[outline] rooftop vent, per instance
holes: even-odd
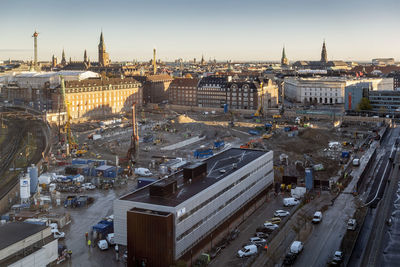
[[[162,180],[150,185],[149,189],[150,191],[150,196],[163,197],[165,197],[174,194],[177,190],[177,181],[175,180]]]

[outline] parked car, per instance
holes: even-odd
[[[257,245],[255,246],[260,246],[266,243],[266,240],[259,237],[254,237],[250,238],[250,241],[251,243]]]
[[[312,223],[320,223],[322,220],[322,213],[320,211],[316,211],[318,212],[315,212],[312,220]]]
[[[282,219],[278,217],[274,217],[268,220],[268,222],[270,222],[274,224],[280,224],[281,220]]]
[[[276,224],[271,223],[273,222],[265,222],[264,225],[264,227],[271,230],[275,230],[276,229],[280,227]]]
[[[86,183],[82,184],[82,187],[87,190],[92,190],[96,188],[96,186],[90,183]]]
[[[274,216],[277,217],[285,217],[291,214],[287,211],[281,210],[277,210],[276,212],[275,210]]]
[[[299,204],[299,200],[298,200],[294,198],[284,198],[283,200],[283,204],[285,207],[294,206]]]
[[[354,231],[356,228],[357,224],[355,219],[349,219],[347,226],[347,229],[350,230]]]
[[[106,239],[110,245],[115,245],[114,237],[114,233],[109,233],[106,237]]]
[[[51,231],[53,234],[54,238],[59,239],[63,238],[65,237],[65,233],[63,232],[61,232],[57,229],[52,229]]]
[[[253,255],[257,253],[257,246],[255,245],[248,245],[246,246],[240,250],[239,250],[237,254],[238,256],[238,257],[242,258],[243,257],[247,257]]]
[[[107,250],[109,248],[108,244],[106,240],[102,239],[103,240],[99,240],[97,243],[97,247],[98,246],[100,250]]]
[[[290,248],[290,252],[294,254],[299,254],[303,249],[303,243],[299,241],[295,241],[291,244]]]
[[[343,257],[343,252],[341,251],[336,251],[334,254],[333,259],[331,263],[331,265],[335,266],[336,265],[340,265],[342,263]]]
[[[268,238],[268,234],[267,234],[263,232],[256,232],[255,235],[257,237],[265,239]]]
[[[295,261],[297,257],[297,254],[295,254],[290,252],[287,254],[286,255],[283,262],[284,265],[292,265]]]

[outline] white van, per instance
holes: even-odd
[[[297,200],[294,198],[284,198],[283,200],[283,204],[285,207],[298,205],[299,204],[299,200]]]
[[[107,241],[103,239],[104,240],[99,240],[97,244],[98,247],[102,250],[106,250],[108,249],[108,245]]]
[[[299,254],[303,249],[303,243],[299,241],[295,241],[291,244],[290,251],[291,253],[295,254]]]
[[[53,237],[57,239],[62,238],[64,238],[65,237],[65,233],[63,232],[61,232],[57,229],[52,229],[51,232],[53,233]]]
[[[354,231],[356,228],[357,224],[355,219],[349,219],[347,226],[347,229],[350,230]]]
[[[354,158],[353,161],[353,166],[359,166],[360,164],[360,159],[356,158]]]
[[[244,249],[239,250],[237,254],[240,258],[249,256],[253,255],[257,253],[257,246],[255,245],[248,245],[243,248]]]
[[[320,223],[322,220],[322,213],[320,211],[316,211],[318,212],[315,212],[312,220],[312,223]]]
[[[111,233],[107,235],[106,238],[109,244],[111,245],[115,245],[114,237],[114,233]]]

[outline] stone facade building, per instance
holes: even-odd
[[[92,117],[91,118],[114,114],[129,111],[134,103],[141,105],[143,97],[141,84],[133,78],[116,78],[104,79],[99,78],[95,79],[89,79],[81,81],[67,81],[65,84],[65,92],[66,100],[69,104],[69,109],[72,118]],[[55,88],[52,93],[53,110],[63,109],[63,105],[62,98],[60,94],[60,88]]]

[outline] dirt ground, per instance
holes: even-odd
[[[273,121],[267,118],[256,121],[235,115],[235,127],[230,127],[231,116],[220,113],[207,115],[192,112],[180,113],[170,110],[143,110],[137,113],[137,117],[140,139],[137,166],[149,168],[153,173],[157,174],[160,165],[165,159],[178,157],[193,160],[193,154],[196,149],[212,149],[215,141],[224,140],[226,145],[233,147],[238,147],[253,139],[257,139],[260,145],[256,148],[274,150],[274,164],[277,168],[281,166],[274,177],[278,182],[283,175],[296,176],[304,179],[304,167],[310,164],[322,164],[324,169],[313,173],[316,179],[327,180],[341,168],[340,159],[342,151],[353,151],[353,146],[342,147],[342,142],[351,142],[356,146],[374,125],[348,125],[344,128],[334,127],[333,121],[326,121],[314,120],[311,127],[304,128],[299,126],[298,133],[291,137],[287,136],[291,133],[283,131],[285,126],[295,126],[294,122],[288,121]],[[87,140],[87,135],[100,130],[99,122],[89,122],[73,125],[72,129],[80,142],[87,142],[90,148],[89,157],[100,157],[114,163],[117,155],[120,159],[126,157],[130,142],[132,130],[129,116],[122,119],[118,126],[107,126],[102,134],[103,138],[95,141]],[[272,122],[276,128],[272,131],[273,137],[263,141],[260,136],[251,136],[248,131],[257,127],[263,129],[265,122]],[[196,136],[205,138],[200,141],[175,150],[164,151],[160,149]],[[286,154],[288,158],[288,165],[282,165],[279,158],[282,154]],[[329,142],[339,142],[339,146],[329,148]],[[144,138],[152,136],[153,141],[145,142]],[[356,138],[355,131],[362,134]],[[260,134],[266,133],[262,129]]]

